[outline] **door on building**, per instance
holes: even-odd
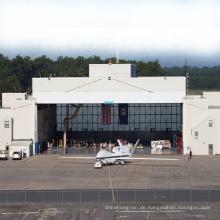
[[[209,144],[209,155],[213,155],[213,144]]]

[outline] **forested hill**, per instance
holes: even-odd
[[[1,101],[1,94],[5,92],[26,92],[31,94],[32,84],[32,77],[47,77],[51,74],[56,74],[56,77],[88,77],[89,73],[89,64],[101,64],[108,63],[110,58],[103,60],[98,56],[94,56],[86,58],[80,56],[76,58],[59,56],[56,61],[54,61],[44,55],[35,59],[31,59],[29,56],[23,57],[19,55],[12,59],[10,59],[6,56],[0,54],[0,103]],[[220,66],[210,68],[206,67],[202,68],[193,67],[195,68],[187,67],[187,71],[189,74],[189,89],[194,90],[200,89],[201,90],[220,90]],[[131,60],[120,60],[120,63],[127,63],[136,64],[136,68],[137,76],[185,76],[185,67],[161,68],[158,60],[147,62]],[[111,58],[112,63],[116,63],[116,58]]]
[[[192,67],[187,66],[187,73],[189,73],[189,89],[192,90],[220,90],[220,66],[210,67],[206,67],[200,68],[196,67],[190,68]],[[180,67],[164,68],[163,69],[166,75],[169,76],[185,76],[185,66],[181,68]]]

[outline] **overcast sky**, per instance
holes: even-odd
[[[55,60],[60,55],[73,57],[82,56],[86,57],[94,55],[100,56],[104,59],[116,55],[116,50],[119,49],[120,59],[132,59],[147,61],[158,59],[162,66],[183,66],[186,58],[189,66],[209,66],[220,65],[220,0],[134,0],[76,0],[0,0],[0,53],[11,58],[19,54],[23,56],[29,55],[32,59],[42,55],[45,55]]]

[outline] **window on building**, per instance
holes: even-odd
[[[195,131],[195,139],[198,139],[198,131]]]
[[[213,120],[209,120],[209,127],[213,127]]]
[[[5,128],[9,128],[9,121],[5,121],[4,124],[5,124]]]

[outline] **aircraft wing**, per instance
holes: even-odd
[[[167,160],[165,161],[170,160],[170,161],[181,160],[179,159],[160,158],[146,158],[140,157],[142,158],[132,157],[117,157],[114,159],[121,160]],[[91,159],[95,160],[98,158],[94,157],[60,157],[58,158],[67,159]],[[101,158],[104,159],[106,158]]]
[[[122,157],[120,158],[116,158],[118,159],[133,160],[169,160],[173,161],[175,160],[179,160],[181,159],[176,159],[162,158],[143,158],[129,157]]]
[[[96,159],[96,157],[60,157],[58,158],[69,159]]]

